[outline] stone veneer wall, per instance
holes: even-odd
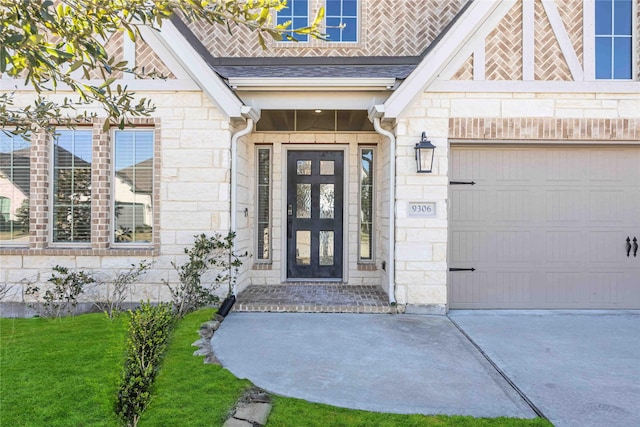
[[[457,141],[468,143],[512,142],[517,143],[558,143],[569,142],[640,143],[640,97],[636,94],[473,93],[424,93],[397,122],[397,158],[396,281],[398,302],[432,307],[437,312],[445,309],[448,299],[447,277],[448,273],[447,255],[448,247],[448,174],[450,143]],[[424,130],[436,148],[433,174],[419,174],[415,173],[414,146]],[[437,203],[437,216],[433,218],[412,218],[407,215],[408,202],[433,201]]]
[[[0,247],[0,283],[7,283],[12,287],[5,301],[25,301],[24,290],[27,280],[44,287],[55,265],[90,270],[105,279],[143,259],[153,262],[153,268],[132,290],[126,301],[136,303],[143,299],[166,300],[171,298],[161,280],[175,281],[175,273],[170,265],[173,260],[181,263],[184,259],[184,248],[192,244],[196,233],[219,231],[226,234],[229,229],[230,188],[229,181],[231,128],[228,121],[202,92],[163,92],[146,94],[156,104],[156,111],[151,119],[135,119],[138,126],[153,126],[155,130],[155,188],[154,205],[155,211],[153,244],[147,247],[129,248],[110,248],[111,170],[111,154],[110,135],[101,133],[102,124],[99,120],[93,125],[94,137],[94,156],[93,171],[97,172],[92,179],[93,190],[92,209],[92,243],[84,247],[53,247],[48,243],[50,231],[48,201],[50,189],[50,143],[44,135],[36,135],[33,139],[32,155],[31,208],[31,235],[29,246]],[[105,292],[104,287],[94,292]],[[29,97],[21,94],[20,99]]]

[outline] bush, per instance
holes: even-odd
[[[47,289],[42,296],[38,286],[28,285],[25,293],[34,297],[39,304],[41,304],[38,308],[39,314],[45,317],[59,318],[65,313],[73,314],[77,305],[77,297],[84,292],[85,286],[96,282],[90,273],[73,271],[65,267],[57,265],[53,269],[54,272],[48,282],[54,286],[51,289]]]
[[[164,280],[165,285],[169,287],[172,297],[174,311],[177,316],[181,317],[190,312],[218,301],[219,299],[214,292],[221,284],[228,283],[230,296],[237,271],[242,264],[241,257],[233,253],[233,241],[236,233],[231,232],[225,237],[219,234],[208,237],[204,234],[196,235],[193,247],[183,249],[188,256],[188,261],[179,266],[172,261],[172,265],[178,274],[179,282],[178,286],[173,286]],[[211,282],[209,286],[203,284],[203,277]],[[204,276],[212,269],[214,277]]]
[[[170,304],[161,304],[154,306],[148,303],[143,303],[139,309],[130,312],[130,323],[128,335],[126,360],[116,400],[115,411],[122,422],[128,426],[136,426],[142,413],[149,402],[152,385],[160,366],[161,359],[166,350],[168,344],[170,333],[174,323],[174,318]]]
[[[132,263],[128,270],[119,271],[111,282],[111,287],[108,293],[94,304],[100,311],[104,312],[107,317],[112,320],[120,314],[123,310],[123,304],[126,299],[127,293],[130,289],[130,286],[139,279],[142,275],[147,273],[151,266],[146,260],[142,260],[138,265]]]

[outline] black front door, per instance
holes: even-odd
[[[342,279],[343,241],[343,161],[344,153],[340,151],[289,151],[287,159],[287,279]]]

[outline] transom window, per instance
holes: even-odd
[[[595,0],[595,75],[596,79],[632,79],[632,62],[633,52],[632,45],[633,9],[631,0]]]
[[[256,131],[261,132],[268,132],[273,131],[280,132],[284,131],[311,132],[334,132],[349,131],[374,132],[373,124],[369,121],[366,110],[324,110],[318,109],[316,110],[262,110],[261,118],[256,125]]]
[[[326,31],[329,37],[327,41],[334,42],[358,42],[358,0],[326,0]]]
[[[287,0],[287,7],[277,12],[277,24],[280,25],[287,22],[291,22],[290,28],[298,28],[307,27],[309,24],[309,7],[308,0]],[[308,35],[302,34],[294,34],[290,31],[289,34],[296,38],[299,42],[304,42],[308,41]],[[282,40],[286,42],[288,40]]]

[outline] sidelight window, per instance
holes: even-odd
[[[258,167],[257,176],[257,239],[257,254],[256,259],[259,261],[269,261],[271,258],[271,203],[271,149],[268,147],[261,147],[257,149],[257,163]]]
[[[374,217],[373,213],[374,201],[374,148],[368,147],[362,147],[359,151],[360,168],[359,169],[359,261],[364,262],[374,262],[373,247],[373,237]]]

